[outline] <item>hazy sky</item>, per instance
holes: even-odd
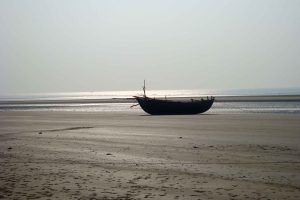
[[[148,0],[35,0],[0,0],[0,94],[11,93],[44,92],[62,92],[116,90],[136,90],[141,88],[143,79],[147,80],[150,89],[249,88],[300,87],[300,0]]]

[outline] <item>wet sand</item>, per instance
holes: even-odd
[[[210,114],[183,116],[148,116],[141,112],[102,112],[98,113],[70,112],[24,111],[1,111],[0,119],[0,198],[7,199],[32,199],[36,198],[45,199],[300,199],[300,114]]]

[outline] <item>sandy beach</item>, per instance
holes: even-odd
[[[300,114],[257,114],[253,113],[233,114],[213,114],[173,116],[149,116],[141,112],[65,112],[43,111],[1,111],[0,119],[0,198],[7,199],[296,199],[300,199]]]

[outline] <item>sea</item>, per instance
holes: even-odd
[[[212,107],[207,113],[215,114],[228,113],[300,113],[300,88],[274,88],[272,89],[216,89],[182,90],[151,90],[147,91],[147,96],[156,98],[177,99],[189,100],[190,99],[199,99],[214,96],[215,101]],[[54,93],[12,94],[14,95],[0,95],[0,112],[7,111],[64,111],[87,112],[143,112],[139,106],[131,106],[138,103],[131,97],[144,94],[140,91],[102,91],[100,92],[76,92]]]

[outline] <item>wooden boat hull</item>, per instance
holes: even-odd
[[[142,109],[147,113],[153,115],[177,115],[196,114],[203,113],[209,110],[213,104],[214,100],[212,97],[212,99],[197,101],[191,101],[187,102],[181,101],[176,101],[162,100],[154,99],[146,97],[135,97]]]

